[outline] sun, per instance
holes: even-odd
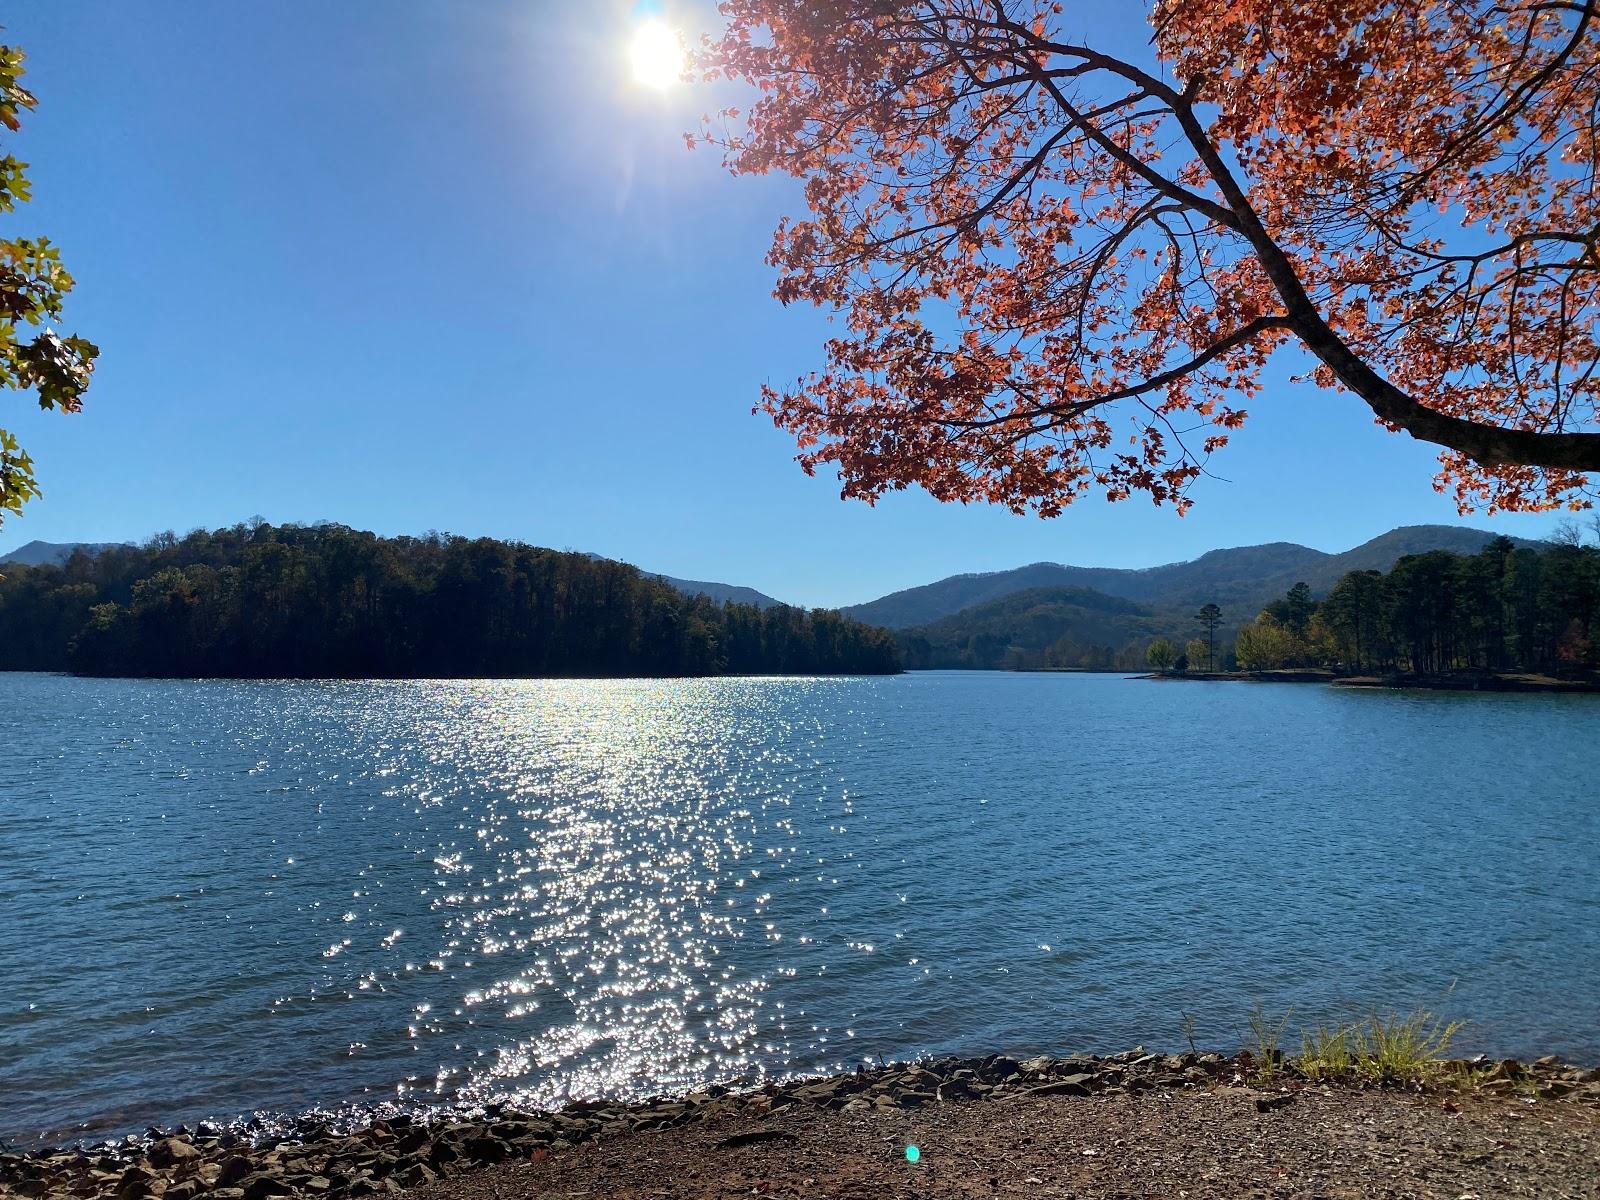
[[[678,82],[686,66],[686,56],[679,35],[659,17],[648,17],[637,26],[629,51],[629,55],[635,80],[642,85],[663,90]]]

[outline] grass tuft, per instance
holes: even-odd
[[[1366,1026],[1367,1034],[1361,1059],[1363,1068],[1380,1080],[1409,1082],[1427,1080],[1439,1072],[1447,1050],[1464,1025],[1462,1021],[1445,1021],[1424,1010],[1419,1010],[1407,1017],[1370,1018]]]
[[[1284,1058],[1280,1046],[1283,1034],[1292,1016],[1293,1009],[1286,1010],[1281,1019],[1274,1022],[1267,1014],[1263,1006],[1258,1001],[1246,1016],[1253,1043],[1247,1049],[1255,1069],[1255,1082],[1262,1086],[1270,1084],[1275,1077]]]
[[[1360,1077],[1384,1084],[1413,1084],[1437,1081],[1445,1075],[1446,1052],[1464,1025],[1463,1021],[1446,1021],[1425,1010],[1418,1010],[1408,1015],[1375,1015],[1346,1026],[1319,1026],[1304,1033],[1300,1055],[1291,1067],[1304,1078],[1315,1081]]]
[[[1287,1057],[1279,1047],[1294,1011],[1286,1010],[1280,1018],[1270,1015],[1259,1002],[1247,1013],[1248,1040],[1240,1059],[1252,1083],[1261,1087],[1271,1086],[1283,1072],[1313,1082],[1358,1081],[1384,1085],[1450,1084],[1454,1074],[1466,1076],[1458,1084],[1469,1082],[1472,1074],[1449,1058],[1447,1053],[1466,1022],[1441,1018],[1422,1008],[1407,1014],[1375,1014],[1347,1024],[1318,1024],[1301,1031],[1299,1054]]]
[[[1306,1078],[1315,1081],[1345,1078],[1355,1072],[1357,1059],[1351,1027],[1330,1027],[1320,1024],[1302,1035],[1302,1052],[1294,1064],[1295,1070]]]

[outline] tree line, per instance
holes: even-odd
[[[1138,666],[1153,625],[1150,611],[1138,603],[1082,587],[1056,586],[1025,589],[971,606],[937,621],[900,631],[899,640],[905,662],[909,669],[1024,669],[1059,668],[1111,670],[1123,665],[1122,659],[1131,656],[1131,666]]]
[[[1600,548],[1569,542],[1538,550],[1518,548],[1507,538],[1497,538],[1474,556],[1438,551],[1401,558],[1387,574],[1374,570],[1349,572],[1319,601],[1302,582],[1240,629],[1230,657],[1241,671],[1326,666],[1347,673],[1378,671],[1431,675],[1460,671],[1517,671],[1579,675],[1600,668]],[[1149,663],[1159,669],[1175,669],[1180,658],[1193,668],[1194,654],[1180,656],[1165,638],[1150,646]]]
[[[258,524],[155,538],[143,545],[76,554],[63,566],[8,566],[0,583],[0,670],[71,670],[80,674],[176,677],[598,677],[897,672],[900,656],[892,634],[829,611],[717,603],[704,596],[691,597],[627,564],[504,541],[443,536],[385,538],[337,525],[283,526]]]

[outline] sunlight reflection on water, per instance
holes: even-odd
[[[514,1088],[545,1104],[567,1094],[614,1094],[669,1086],[749,1069],[763,982],[745,975],[721,950],[764,913],[761,896],[742,896],[745,878],[734,879],[727,899],[719,895],[719,882],[754,851],[751,805],[787,805],[729,752],[726,722],[710,718],[705,685],[686,684],[668,691],[578,683],[550,692],[475,697],[473,736],[447,742],[435,760],[452,776],[483,760],[504,764],[505,778],[476,809],[475,851],[493,871],[456,860],[462,886],[434,899],[448,935],[441,959],[499,960],[517,969],[463,998],[476,1017],[518,1020],[553,1004],[543,1029],[498,1046],[492,1063],[470,1077],[464,1092],[473,1099]],[[763,848],[779,867],[792,864],[792,852],[775,845]],[[568,732],[540,739],[542,726]],[[443,1033],[442,1024],[423,1024],[429,1033]]]

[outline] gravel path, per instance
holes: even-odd
[[[850,1112],[792,1106],[762,1118],[743,1113],[692,1126],[623,1134],[530,1161],[509,1163],[441,1181],[407,1194],[421,1200],[702,1200],[740,1197],[873,1198],[992,1197],[1133,1198],[1447,1198],[1451,1200],[1600,1197],[1600,1112],[1587,1105],[1506,1097],[1427,1098],[1395,1092],[1306,1089],[1283,1108],[1259,1113],[1255,1095],[1242,1088],[1125,1094],[1037,1096]],[[720,1144],[742,1133],[762,1133],[764,1140],[743,1144]],[[905,1146],[915,1143],[922,1154],[917,1165],[905,1161]]]

